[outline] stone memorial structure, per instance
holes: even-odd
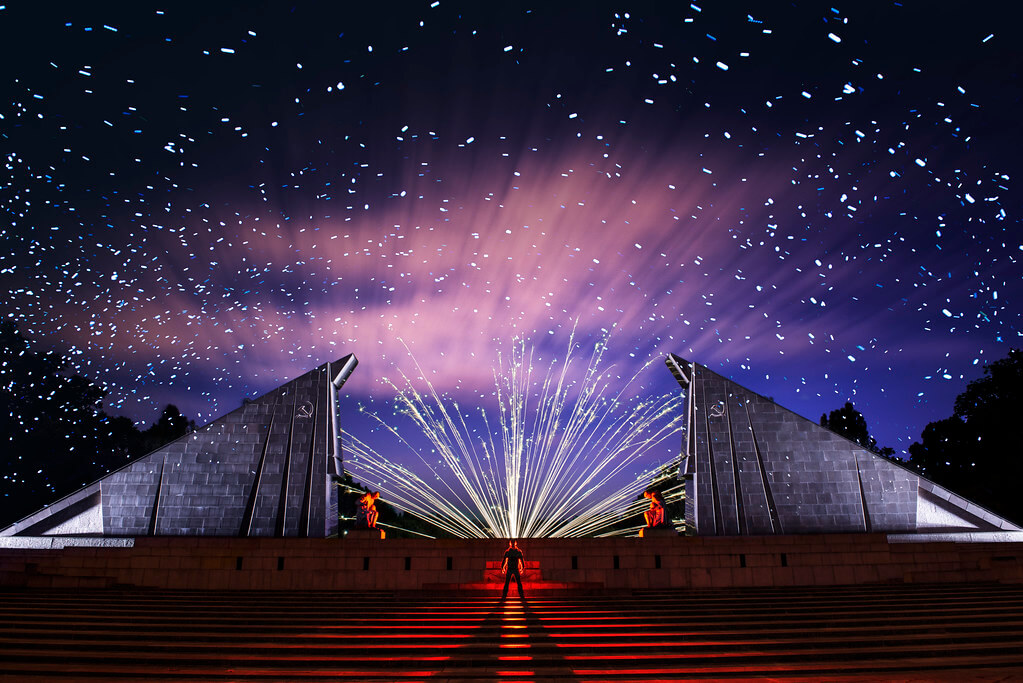
[[[343,474],[337,393],[359,362],[351,353],[336,362],[327,363],[277,388],[201,428],[170,443],[1,531],[0,536],[231,536],[324,537],[336,535],[338,524],[338,482]]]
[[[705,536],[721,536],[853,532],[880,532],[917,534],[1018,531],[1020,527],[927,480],[912,471],[790,411],[695,362],[670,354],[665,362],[686,394],[687,425],[684,439],[682,475],[685,489],[685,523],[689,533]]]
[[[368,493],[344,485],[340,445],[337,392],[357,364],[354,356],[323,365],[0,531],[0,587],[69,591],[125,587],[197,591],[497,591],[503,583],[498,557],[507,541],[495,539],[384,538],[383,530],[372,528],[367,499],[364,527],[340,536],[338,506],[350,506],[343,518],[356,519],[356,499]],[[678,536],[651,489],[651,506],[641,538],[531,538],[522,578],[528,593],[581,592],[879,584],[994,583],[1023,584],[1023,531],[1014,525],[696,363],[671,355],[667,362],[686,393],[687,418],[681,475],[686,492],[685,536]]]
[[[312,370],[195,431],[172,442],[0,531],[0,547],[4,537],[102,537],[107,544],[147,536],[277,537],[327,538],[338,535],[339,505],[353,507],[346,518],[355,518],[355,495],[340,495],[344,487],[337,394],[358,363],[353,354]],[[880,456],[695,363],[670,354],[665,361],[685,393],[687,415],[680,474],[685,491],[685,529],[695,536],[749,536],[864,532],[915,537],[992,538],[992,531],[1015,536],[1021,528],[925,479],[896,462]],[[652,498],[643,537],[676,536],[663,514],[663,502]],[[367,504],[362,529],[353,529],[354,537],[384,538]]]

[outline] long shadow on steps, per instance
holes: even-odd
[[[554,678],[561,680],[578,680],[568,662],[560,656],[557,642],[545,626],[541,615],[530,604],[527,598],[517,597],[499,601],[488,612],[478,631],[483,634],[492,634],[495,639],[486,650],[486,661],[478,662],[502,681],[517,681],[523,683]]]

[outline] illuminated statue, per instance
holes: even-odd
[[[378,512],[375,507],[375,502],[380,496],[379,492],[367,492],[357,500],[358,508],[356,519],[356,528],[362,528],[375,529],[378,516]]]
[[[647,528],[652,528],[670,526],[670,523],[667,518],[665,507],[665,502],[660,492],[655,490],[648,490],[643,493],[644,497],[650,499],[650,507],[644,512]]]

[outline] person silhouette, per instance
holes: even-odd
[[[509,586],[512,576],[515,578],[519,597],[523,598],[523,590],[521,578],[521,571],[525,568],[524,555],[518,547],[516,540],[511,540],[503,558],[502,571],[506,577],[501,600],[507,599]]]

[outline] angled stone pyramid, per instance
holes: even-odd
[[[197,535],[220,536],[290,536],[325,537],[337,533],[337,479],[342,473],[337,404],[337,393],[357,364],[354,354],[335,362],[327,363],[279,387],[203,427],[168,444],[1,531],[0,536],[88,535],[93,536]]]
[[[687,395],[687,427],[683,448],[686,528],[697,535],[753,535],[846,532],[933,533],[1017,531],[1021,528],[907,469],[697,364],[670,353],[665,362]]]

